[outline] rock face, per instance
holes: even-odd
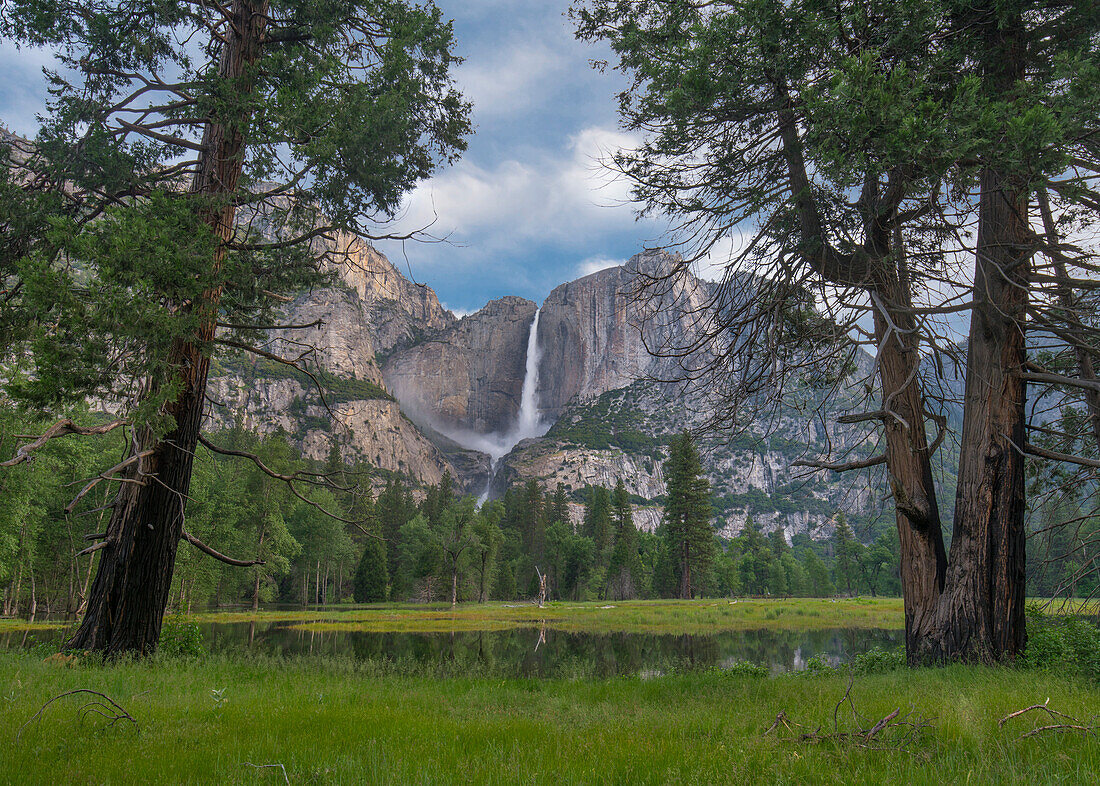
[[[210,396],[216,403],[208,416],[215,427],[240,426],[264,434],[282,427],[310,459],[324,460],[335,445],[346,462],[365,461],[380,469],[400,473],[414,483],[435,484],[449,471],[464,489],[463,480],[482,486],[489,467],[487,457],[450,445],[438,446],[403,414],[399,405],[384,389],[379,357],[415,343],[428,333],[444,330],[455,322],[454,315],[442,308],[432,288],[411,283],[400,274],[384,256],[360,239],[342,235],[336,240],[331,259],[337,278],[334,286],[302,294],[287,306],[284,316],[287,324],[322,323],[305,330],[278,330],[268,334],[271,351],[297,357],[304,342],[314,348],[308,363],[325,388],[331,412],[323,406],[311,379],[284,366],[247,357],[220,362],[210,381]]]
[[[578,500],[587,484],[611,487],[621,478],[632,499],[636,526],[651,531],[660,523],[666,491],[663,466],[668,457],[667,441],[672,435],[697,425],[701,415],[692,402],[669,398],[661,386],[651,382],[636,382],[625,388],[608,391],[595,400],[569,407],[544,438],[522,441],[503,461],[494,485],[498,494],[510,485],[533,479],[549,490],[560,484]],[[826,432],[820,425],[785,416],[776,422],[777,432],[769,436],[746,434],[736,438],[708,437],[698,441],[704,471],[711,486],[718,531],[729,538],[739,533],[750,514],[765,533],[781,528],[788,539],[804,533],[817,540],[832,535],[836,510],[852,513],[867,512],[872,506],[868,483],[813,475],[798,475],[790,466],[795,459],[820,453],[827,439],[839,445],[851,441],[853,434],[836,428]]]
[[[501,298],[459,321],[441,306],[432,289],[412,283],[365,241],[338,239],[338,280],[334,286],[300,296],[286,308],[288,323],[324,323],[308,330],[272,333],[273,351],[297,354],[286,341],[307,341],[316,346],[314,369],[329,391],[332,415],[322,406],[309,378],[267,361],[226,359],[211,384],[214,422],[260,431],[286,430],[309,458],[325,459],[334,445],[346,461],[364,461],[420,484],[435,484],[449,471],[465,493],[480,494],[490,478],[489,455],[461,448],[454,440],[490,451],[515,426],[521,401],[529,336],[537,305],[518,297]],[[497,466],[491,489],[499,495],[512,483],[535,479],[547,490],[561,483],[572,496],[571,512],[579,518],[584,488],[591,483],[611,487],[621,478],[631,496],[636,525],[650,531],[660,524],[666,490],[663,471],[670,436],[699,425],[707,410],[701,396],[644,379],[675,377],[677,361],[655,357],[649,350],[692,344],[697,334],[692,318],[716,295],[714,285],[685,274],[655,300],[636,297],[639,281],[670,271],[680,260],[660,250],[636,255],[629,263],[556,287],[541,307],[537,339],[541,357],[538,404],[544,420],[554,425],[544,437],[522,440]],[[821,454],[826,444],[850,444],[855,431],[821,424],[788,411],[736,438],[709,438],[700,442],[703,464],[713,492],[717,529],[727,537],[737,534],[750,514],[766,533],[781,528],[788,538],[801,534],[819,538],[830,536],[836,511],[873,514],[871,488],[881,484],[791,473],[794,459]]]
[[[461,459],[454,461],[429,440],[404,417],[396,401],[381,399],[355,400],[332,404],[331,413],[319,404],[305,404],[313,392],[308,385],[292,379],[266,380],[260,377],[247,381],[226,375],[211,380],[211,396],[221,403],[212,416],[223,426],[236,425],[264,435],[282,427],[300,445],[303,456],[318,461],[326,460],[334,444],[345,462],[365,461],[375,467],[406,476],[410,481],[421,484],[438,484],[446,471],[454,477],[473,474]],[[459,472],[456,463],[465,468],[466,472]],[[474,458],[475,465],[483,463]]]
[[[525,369],[527,342],[536,307],[534,303],[517,297],[506,297],[491,302],[482,309],[412,347],[395,353],[387,361],[383,369],[384,382],[410,417],[444,431],[460,430],[480,434],[505,432],[515,423],[520,404]]]
[[[649,276],[666,272],[679,260],[665,251],[652,251],[634,256],[627,265],[606,269],[553,289],[543,305],[538,329],[543,365],[548,371],[540,376],[539,403],[548,418],[559,417],[570,405],[594,398],[607,391],[625,387],[641,377],[660,374],[669,363],[649,351],[689,341],[692,331],[691,314],[697,313],[712,295],[709,283],[689,276],[652,303],[637,297],[638,287]]]
[[[342,234],[337,240],[337,254],[335,258],[341,283],[356,294],[363,308],[360,325],[369,331],[374,352],[384,355],[417,342],[426,335],[445,329],[456,321],[454,315],[442,307],[434,291],[428,286],[411,282],[397,270],[387,258],[363,240]]]

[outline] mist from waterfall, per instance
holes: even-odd
[[[535,313],[528,335],[525,373],[521,393],[521,403],[516,423],[507,433],[500,435],[495,434],[479,435],[473,434],[447,435],[463,446],[488,453],[490,457],[490,470],[485,488],[478,500],[479,508],[488,498],[500,459],[508,453],[523,439],[542,436],[550,426],[542,421],[538,405],[538,394],[540,355],[538,343],[538,327],[541,307]]]

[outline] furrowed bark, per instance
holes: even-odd
[[[880,341],[878,361],[882,395],[885,411],[884,423],[888,477],[895,500],[897,529],[900,546],[900,571],[905,612],[906,652],[911,664],[915,664],[920,642],[944,586],[947,561],[925,427],[924,404],[918,376],[920,357],[915,337],[912,313],[901,308],[885,314],[875,309],[875,332]],[[880,299],[884,304],[909,305],[909,291],[899,280],[897,288]]]
[[[209,360],[204,350],[214,338],[221,291],[215,287],[190,307],[203,317],[197,335],[176,341],[167,358],[180,384],[180,393],[166,408],[175,421],[175,430],[159,440],[146,431],[138,435],[136,452],[151,451],[149,457],[128,471],[128,477],[145,479],[143,485],[123,483],[108,526],[109,545],[103,549],[81,626],[63,648],[99,651],[109,657],[130,653],[146,656],[156,649],[173,574],[176,552],[183,529],[186,502],[204,406]],[[215,118],[205,128],[197,173],[189,191],[198,198],[212,200],[207,222],[223,243],[210,262],[215,275],[223,263],[233,229],[235,208],[229,196],[237,189],[245,153],[242,116]],[[232,83],[242,97],[251,92],[254,65],[260,57],[267,17],[268,0],[234,0],[231,12],[235,21],[228,29],[219,66],[219,77]]]
[[[979,221],[975,260],[974,305],[971,314],[954,528],[945,589],[918,656],[921,662],[1013,662],[1025,647],[1025,501],[1024,465],[1026,381],[1021,377],[1026,361],[1025,320],[1029,299],[1032,236],[1028,216],[1028,191],[1024,181],[988,163],[980,172]],[[1000,23],[987,7],[978,22],[986,44],[985,85],[992,94],[1009,95],[1023,76],[1024,32],[1021,17]]]
[[[785,107],[778,116],[792,195],[800,218],[802,251],[818,274],[836,285],[865,289],[875,303],[874,320],[886,447],[885,463],[896,506],[896,525],[899,537],[902,592],[905,606],[907,656],[911,664],[918,663],[922,637],[929,629],[944,585],[947,561],[925,427],[924,399],[919,376],[920,358],[909,278],[896,210],[903,188],[892,176],[887,192],[893,192],[888,201],[879,194],[877,185],[867,190],[865,241],[860,254],[840,255],[830,246],[823,230],[824,224],[812,195],[793,110]],[[780,84],[776,93],[790,102],[785,90]],[[889,227],[887,219],[893,219],[895,226]]]
[[[1026,359],[1023,320],[1028,300],[1027,198],[999,173],[986,168],[981,177],[982,188],[975,283],[975,301],[970,332],[954,530],[946,588],[919,655],[922,662],[956,661],[1012,662],[1025,645],[1025,490],[1024,486],[1025,384],[1019,373]]]

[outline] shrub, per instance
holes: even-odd
[[[876,646],[866,652],[857,655],[852,663],[852,670],[858,674],[873,674],[900,670],[905,668],[907,664],[904,648],[898,648],[886,650]]]
[[[771,673],[767,667],[755,664],[745,661],[738,661],[721,668],[721,673],[732,676],[740,676],[760,678],[768,677]]]
[[[202,657],[208,654],[202,632],[198,623],[185,620],[181,615],[165,617],[162,627],[158,647],[159,652],[166,657]]]
[[[805,673],[811,676],[825,676],[833,674],[835,670],[829,664],[824,655],[817,654],[807,660],[806,664]]]
[[[1023,660],[1024,666],[1064,674],[1079,674],[1100,681],[1100,629],[1091,621],[1080,617],[1068,616],[1064,617],[1046,616],[1031,606],[1028,610],[1028,641]]]

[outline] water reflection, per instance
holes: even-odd
[[[203,625],[207,646],[212,653],[235,654],[251,653],[288,657],[311,656],[347,658],[377,664],[380,669],[444,675],[476,675],[510,677],[601,677],[662,674],[670,671],[728,667],[742,661],[768,667],[774,673],[804,669],[810,658],[817,656],[836,666],[873,647],[894,648],[904,644],[904,631],[875,629],[828,629],[807,631],[765,630],[685,635],[567,633],[551,629],[517,629],[501,631],[432,633],[391,633],[348,631],[319,631],[295,628],[285,623],[244,622]],[[0,649],[59,643],[62,633],[56,630],[23,632],[0,635]]]
[[[893,648],[904,644],[903,630],[832,629],[811,631],[764,630],[696,635],[661,635],[630,633],[568,633],[550,629],[519,629],[500,631],[434,633],[324,632],[292,628],[284,624],[243,623],[206,625],[210,651],[228,653],[247,651],[286,656],[337,656],[389,664],[415,664],[423,670],[451,674],[470,673],[527,677],[610,676],[722,667],[745,661],[768,667],[774,673],[803,669],[810,658],[818,655],[834,666],[874,647]]]

